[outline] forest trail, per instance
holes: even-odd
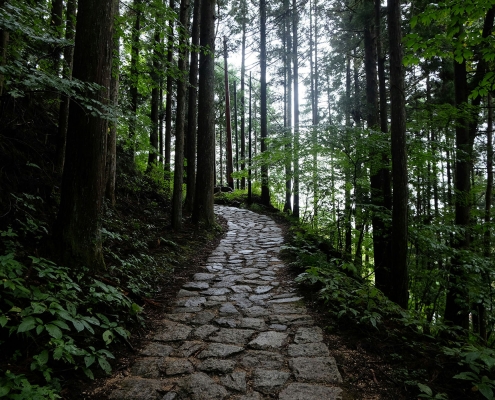
[[[317,327],[283,271],[285,265],[278,257],[283,240],[281,229],[268,217],[246,210],[224,206],[215,206],[215,211],[227,219],[229,231],[207,260],[205,272],[194,274],[194,280],[183,285],[173,306],[132,367],[129,375],[118,382],[108,399],[119,400],[169,400],[190,399],[194,400],[225,399],[253,400],[277,398],[283,400],[340,400],[343,392],[338,386],[342,379],[335,362],[323,340],[321,328]]]

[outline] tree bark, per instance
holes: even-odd
[[[293,209],[293,216],[299,220],[300,215],[299,194],[299,99],[298,95],[299,91],[298,82],[299,82],[298,65],[298,38],[297,34],[298,26],[297,1],[293,0],[292,2],[293,14],[293,46],[292,50],[293,68],[294,96],[294,160],[293,158],[294,167]]]
[[[408,309],[408,279],[407,256],[408,232],[408,186],[406,140],[406,129],[405,98],[401,40],[402,40],[400,7],[400,0],[388,0],[388,18],[390,53],[390,83],[392,155],[393,196],[392,219],[392,235],[391,242],[392,250],[390,262],[393,285],[388,292],[389,298],[403,308]]]
[[[116,185],[116,171],[117,151],[116,147],[117,129],[117,122],[111,122],[108,137],[106,161],[106,175],[105,198],[109,201],[111,206],[114,207],[116,203],[115,191]],[[110,91],[110,101],[113,107],[118,107],[119,91],[120,56],[120,44],[118,35],[116,35],[114,29],[114,50],[112,64],[112,73]],[[119,10],[120,0],[115,0],[115,15],[119,16]]]
[[[286,131],[286,141],[285,150],[286,154],[285,169],[286,189],[285,194],[284,212],[292,212],[292,67],[291,69],[292,57],[291,17],[289,0],[284,0],[284,6],[286,14],[284,21],[284,35],[286,48],[284,54],[284,65],[286,80],[285,86],[286,90],[285,101],[286,117],[284,122],[284,126]]]
[[[160,84],[160,70],[161,66],[160,59],[160,52],[159,48],[161,43],[160,30],[156,27],[154,34],[154,43],[153,54],[152,69],[150,74],[152,82],[150,120],[151,120],[150,143],[151,148],[148,155],[148,164],[147,168],[148,172],[152,170],[153,166],[157,165],[159,146],[159,116]],[[161,19],[157,16],[155,23],[158,25]]]
[[[140,48],[141,13],[142,1],[144,0],[134,0],[133,5],[133,9],[136,14],[133,28],[131,36],[131,50],[130,73],[130,104],[131,114],[129,122],[129,135],[130,145],[127,153],[128,159],[127,161],[130,165],[131,169],[134,169],[135,146],[136,138],[137,117],[138,103],[138,95],[139,73],[138,64]]]
[[[173,77],[171,73],[167,74],[166,91],[165,125],[165,168],[165,178],[168,182],[170,178],[171,162],[171,148],[172,126],[172,103]],[[173,62],[173,52],[174,34],[173,36],[174,22],[171,18],[169,22],[167,47],[167,67],[171,66]],[[169,7],[172,11],[174,8],[175,0],[170,0]]]
[[[266,50],[266,0],[260,0],[260,69],[261,90],[260,97],[260,119],[261,153],[265,153],[267,150],[266,140],[268,136],[267,105],[267,93],[266,70],[267,57]],[[270,206],[270,195],[268,177],[268,165],[266,162],[262,162],[261,167],[261,203],[266,206]]]
[[[193,17],[191,36],[191,40],[193,48],[190,59],[189,83],[188,104],[187,143],[186,155],[187,163],[186,192],[186,196],[184,210],[189,213],[192,212],[194,203],[196,178],[196,162],[197,128],[198,130],[197,121],[198,75],[198,63],[199,53],[193,49],[199,45],[200,18],[201,0],[194,0]]]
[[[203,50],[200,55],[198,105],[198,150],[197,161],[198,165],[196,183],[197,194],[195,198],[193,214],[193,221],[197,223],[201,222],[208,226],[213,226],[215,222],[213,203],[214,168],[215,154],[215,125],[214,102],[214,65],[215,35],[215,0],[202,0],[201,11],[200,38],[200,44]]]
[[[54,231],[54,243],[58,247],[62,263],[83,265],[97,272],[105,267],[102,252],[101,221],[105,182],[105,170],[106,140],[108,121],[104,118],[90,114],[75,102],[71,100],[70,109],[66,159],[61,188],[61,201]],[[87,0],[79,4],[75,43],[73,76],[81,81],[95,83],[101,86],[100,90],[90,95],[96,100],[107,105],[110,87],[113,45],[114,0]]]
[[[64,5],[62,0],[52,0],[50,26],[54,32],[54,35],[58,38],[62,38],[63,13]],[[60,67],[61,48],[56,45],[52,48],[53,69],[56,75],[58,75]]]
[[[245,64],[246,42],[246,14],[247,16],[246,0],[241,0],[242,2],[241,13],[242,11],[242,31],[241,54],[241,119],[241,171],[245,171],[245,156],[246,158],[245,149],[245,72]],[[241,189],[244,190],[246,186],[245,185],[245,178],[244,175],[241,179]]]
[[[227,48],[227,39],[228,38],[224,37],[224,66],[225,88],[225,101],[226,109],[225,107],[226,133],[226,153],[227,157],[226,162],[226,177],[227,185],[232,189],[234,189],[234,181],[232,176],[233,170],[232,142],[231,116],[230,101],[229,83],[228,72],[228,65],[227,61],[228,57]]]
[[[174,181],[174,185],[172,203],[172,227],[176,230],[182,230],[182,209],[183,187],[184,165],[184,147],[185,125],[185,117],[186,95],[187,87],[186,83],[187,61],[188,56],[187,45],[189,6],[189,0],[181,0],[180,7],[180,22],[178,30],[179,38],[179,55],[178,62],[179,78],[177,82],[177,106],[176,129],[175,156]]]
[[[62,173],[64,166],[67,131],[68,127],[70,98],[64,96],[60,104],[56,154],[56,167],[59,172]],[[66,17],[66,22],[65,39],[68,41],[73,41],[75,37],[75,23],[77,4],[77,0],[67,0]],[[63,76],[67,79],[72,79],[73,58],[74,50],[74,46],[67,46],[64,50],[64,61]]]

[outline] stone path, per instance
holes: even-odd
[[[205,272],[194,274],[194,280],[183,285],[175,305],[165,317],[159,330],[141,353],[131,370],[131,374],[119,382],[119,387],[112,392],[109,398],[121,400],[169,400],[190,399],[194,400],[227,399],[252,400],[277,398],[281,400],[341,400],[342,392],[338,385],[342,380],[334,359],[323,341],[322,329],[315,326],[302,301],[292,289],[280,284],[277,274],[284,265],[277,257],[283,240],[280,228],[268,217],[246,210],[216,205],[214,209],[228,220],[229,231],[208,259]]]

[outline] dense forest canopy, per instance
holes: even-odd
[[[495,87],[495,1],[448,0],[440,3],[387,1],[249,0],[0,0],[0,228],[2,239],[0,262],[0,348],[16,343],[0,367],[0,398],[56,398],[62,384],[51,376],[63,364],[78,366],[90,378],[95,365],[109,373],[110,344],[130,339],[128,327],[139,320],[140,307],[127,292],[97,277],[114,268],[124,268],[124,261],[109,261],[107,240],[118,240],[107,228],[109,216],[124,199],[115,194],[119,186],[138,193],[138,176],[172,204],[166,211],[174,232],[180,232],[186,219],[206,229],[215,227],[214,191],[247,191],[248,202],[258,195],[261,204],[278,208],[307,230],[326,254],[325,262],[315,264],[299,279],[329,287],[344,275],[367,290],[367,304],[324,291],[327,300],[341,304],[335,314],[352,316],[375,327],[387,316],[403,315],[403,322],[429,337],[452,342],[444,353],[458,358],[462,367],[457,377],[476,388],[471,395],[493,399],[495,354],[493,350],[495,267],[493,257],[493,94]],[[7,367],[10,360],[29,359],[28,371],[13,372]],[[96,348],[88,338],[96,332],[104,338]],[[429,387],[419,383],[425,397],[434,398]],[[107,313],[112,307],[121,310],[125,319]],[[144,290],[133,276],[134,291]],[[93,297],[81,299],[87,289]],[[21,348],[28,343],[29,355]]]

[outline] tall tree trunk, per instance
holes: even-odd
[[[178,30],[179,40],[179,53],[178,62],[179,78],[177,82],[177,105],[176,128],[175,157],[174,180],[174,185],[172,203],[172,227],[176,230],[182,230],[182,209],[183,187],[184,165],[184,147],[185,125],[186,97],[187,85],[186,81],[187,71],[187,61],[188,57],[187,44],[189,8],[189,0],[181,0],[180,7],[180,22]]]
[[[252,204],[252,172],[251,168],[252,162],[252,139],[251,141],[252,135],[252,78],[250,70],[249,81],[249,112],[248,143],[248,204]]]
[[[54,32],[54,35],[58,38],[62,38],[63,15],[64,5],[62,0],[52,0],[50,26]],[[61,48],[56,45],[52,48],[53,70],[57,76],[59,72],[60,66]]]
[[[117,129],[117,123],[113,121],[110,123],[110,127],[107,142],[106,169],[106,174],[105,197],[109,201],[111,206],[114,207],[116,203],[115,191],[116,185],[116,171],[117,151],[116,147]],[[112,106],[116,108],[118,106],[119,92],[120,55],[120,47],[119,38],[114,28],[114,45],[112,67],[112,73],[110,91],[110,102]],[[120,0],[114,0],[115,2],[114,8],[116,17],[120,16],[119,10]]]
[[[214,102],[214,90],[215,84],[214,73],[215,25],[214,27],[215,15],[215,0],[202,0],[201,11],[200,36],[200,44],[203,49],[209,49],[209,53],[201,52],[200,57],[199,78],[198,111],[198,125],[200,129],[198,132],[198,153],[197,160],[198,164],[196,184],[196,190],[199,195],[195,196],[193,215],[193,221],[197,222],[202,222],[209,226],[213,226],[215,222],[213,203],[214,165],[215,155],[215,125]]]
[[[69,110],[70,98],[64,96],[60,104],[58,133],[57,137],[56,158],[56,167],[59,172],[62,172],[64,167],[66,142],[69,116]],[[66,17],[66,22],[65,39],[68,41],[73,41],[75,36],[75,21],[77,4],[77,0],[67,0]],[[72,77],[74,46],[67,46],[64,50],[64,60],[63,75],[65,79],[71,79]]]
[[[198,70],[199,65],[198,63],[199,53],[193,49],[199,45],[200,20],[201,0],[194,0],[193,16],[191,36],[191,40],[193,48],[190,59],[189,83],[188,104],[187,143],[186,155],[187,161],[186,196],[184,210],[189,213],[193,211],[195,193],[196,165],[197,124]]]
[[[310,0],[310,85],[311,97],[312,119],[312,136],[313,158],[313,171],[312,175],[313,185],[313,223],[315,228],[319,227],[317,218],[318,212],[318,163],[317,140],[318,110],[317,79],[317,42],[318,38],[317,33],[316,6],[316,0],[315,1],[314,10],[314,16],[315,20],[314,25],[314,40],[313,37],[313,7]],[[314,62],[313,59],[313,47],[314,49]]]
[[[286,80],[285,86],[286,90],[285,101],[286,117],[284,122],[284,126],[286,131],[286,141],[285,150],[286,154],[285,169],[286,189],[285,194],[284,212],[292,212],[292,67],[291,69],[292,58],[291,17],[289,0],[284,0],[284,6],[286,14],[284,21],[284,33],[286,48],[284,54],[284,65]]]
[[[225,113],[226,127],[226,153],[227,157],[226,162],[226,177],[227,185],[232,189],[234,189],[234,182],[232,174],[233,172],[232,140],[231,120],[230,99],[229,85],[228,72],[228,65],[227,58],[228,60],[227,45],[227,39],[228,38],[224,37],[224,66],[225,88],[225,99],[226,109]]]
[[[159,146],[159,116],[160,84],[161,79],[160,74],[161,63],[160,48],[161,43],[160,30],[156,27],[154,34],[154,44],[151,77],[152,82],[151,101],[151,109],[150,118],[151,122],[150,143],[150,150],[148,156],[148,164],[147,168],[150,172],[153,167],[157,165]],[[158,26],[161,18],[157,17],[155,22]]]
[[[292,0],[293,16],[293,44],[292,49],[293,71],[294,93],[294,162],[294,180],[293,199],[294,203],[293,208],[293,216],[298,219],[300,216],[299,191],[299,181],[300,175],[299,170],[299,93],[299,89],[298,84],[299,80],[298,67],[298,38],[297,34],[299,17],[297,11],[297,0]]]
[[[9,39],[9,31],[5,29],[0,29],[0,66],[3,67],[6,65],[7,55],[7,51]],[[0,73],[0,105],[1,103],[1,97],[4,91],[4,84],[5,78],[4,74]],[[7,0],[0,0],[0,8],[3,8]]]
[[[245,149],[245,78],[246,70],[245,66],[246,40],[246,23],[247,13],[246,0],[241,0],[242,2],[241,10],[242,14],[242,25],[241,60],[241,89],[240,87],[241,95],[241,161],[241,171],[245,171],[245,160],[246,156]],[[245,183],[245,178],[244,175],[241,179],[241,189],[243,190],[246,188]]]
[[[388,18],[390,53],[390,83],[392,158],[392,172],[394,188],[393,193],[392,222],[392,235],[391,242],[392,250],[390,264],[392,268],[393,285],[388,292],[389,298],[406,310],[408,306],[408,279],[407,256],[408,232],[408,186],[406,140],[406,125],[404,85],[402,43],[400,0],[388,0]]]
[[[387,208],[385,206],[385,180],[388,173],[383,164],[383,151],[373,151],[370,155],[371,160],[370,175],[371,202],[374,207],[372,217],[375,282],[375,285],[386,294],[392,285],[391,272],[389,268],[389,254],[390,250],[389,243],[390,237],[388,229],[384,221]],[[375,19],[371,15],[367,20],[364,34],[365,52],[366,96],[366,107],[367,125],[369,129],[378,130],[379,124],[378,93],[377,92],[377,49],[380,48],[380,39],[378,35],[379,28],[375,26],[377,21],[375,8]],[[385,85],[380,91],[380,100],[384,99],[386,105],[385,89]],[[385,118],[385,125],[384,127],[387,132],[387,122]],[[384,71],[380,71],[383,73],[383,78],[385,78]]]
[[[239,172],[239,151],[238,130],[238,125],[237,104],[237,99],[236,82],[235,79],[233,83],[234,93],[234,123],[235,141],[236,147],[235,160],[236,172]],[[239,189],[240,183],[238,178],[236,181],[236,188]]]
[[[101,222],[105,182],[106,139],[108,124],[107,119],[88,113],[73,100],[70,105],[69,123],[66,159],[61,188],[61,201],[54,231],[54,242],[58,248],[62,262],[86,266],[94,270],[101,270],[105,266],[102,253]],[[87,0],[79,4],[75,42],[73,77],[82,81],[100,85],[101,89],[92,95],[94,99],[104,104],[109,104],[108,94],[110,89],[113,44],[114,0]]]
[[[166,91],[165,125],[165,173],[165,177],[167,181],[170,179],[171,161],[171,148],[172,126],[172,100],[173,82],[174,78],[171,73],[167,74]],[[171,17],[169,21],[167,45],[167,66],[169,67],[173,64],[174,36],[173,32],[174,28],[174,21]],[[170,0],[169,5],[170,10],[173,10],[175,5],[175,0]]]
[[[267,106],[267,93],[266,70],[267,57],[266,50],[266,0],[260,0],[260,66],[261,70],[260,77],[261,82],[260,105],[260,121],[261,125],[260,129],[261,143],[261,154],[265,153],[267,150],[267,146],[266,142],[268,135]],[[268,164],[264,161],[261,165],[261,203],[267,206],[270,206],[270,197],[268,177]]]
[[[135,18],[134,25],[131,36],[131,50],[130,73],[130,105],[131,113],[129,125],[129,131],[130,147],[127,153],[128,158],[127,162],[131,164],[130,167],[134,169],[135,146],[136,138],[138,99],[139,94],[138,90],[139,80],[139,71],[138,64],[139,60],[140,44],[141,19],[142,15],[142,0],[134,0],[132,7],[135,13]]]

